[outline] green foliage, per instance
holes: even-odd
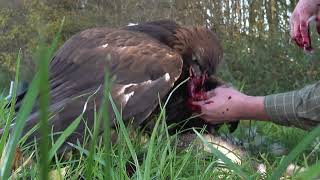
[[[243,4],[236,1],[231,1],[227,4],[218,1],[204,0],[200,4],[200,0],[193,1],[189,0],[172,2],[168,0],[150,2],[146,0],[122,1],[118,2],[90,0],[86,1],[54,0],[47,1],[41,0],[33,0],[27,1],[19,0],[17,5],[6,6],[0,9],[0,87],[8,87],[8,81],[15,73],[15,59],[17,50],[22,48],[22,55],[23,59],[21,69],[24,78],[29,80],[35,70],[34,53],[40,38],[46,43],[51,42],[52,38],[59,29],[60,21],[64,16],[66,17],[62,37],[58,43],[60,45],[75,33],[87,28],[101,26],[110,26],[114,27],[143,21],[170,18],[186,25],[205,25],[213,28],[218,34],[224,45],[226,63],[229,69],[221,69],[229,72],[229,76],[225,79],[235,84],[244,83],[244,91],[254,95],[260,95],[291,90],[301,87],[306,84],[316,81],[320,72],[316,69],[319,65],[318,54],[311,56],[306,55],[289,41],[288,30],[288,17],[287,12],[292,11],[295,1],[276,1],[272,0],[256,1],[249,1]],[[314,42],[316,42],[316,35],[313,31]]]
[[[210,149],[212,153],[213,154],[223,161],[229,169],[233,171],[236,174],[243,179],[249,179],[249,176],[239,168],[239,166],[234,163],[224,154],[217,149],[212,146],[214,145],[211,144],[204,138],[202,136],[198,131],[194,130],[194,131],[197,135],[203,142],[205,145],[209,146]]]
[[[290,163],[294,161],[294,159],[304,151],[316,138],[320,136],[320,126],[313,130],[305,137],[303,139],[287,156],[283,159],[279,165],[272,174],[271,179],[280,179],[282,175],[286,170]]]
[[[244,83],[244,87],[243,91],[248,93],[251,95],[265,95],[278,92],[283,92],[301,88],[305,85],[319,80],[320,75],[318,69],[320,62],[316,57],[319,57],[319,53],[312,55],[307,55],[305,54],[293,44],[288,41],[289,37],[281,34],[276,34],[272,37],[264,38],[253,38],[247,35],[243,35],[241,38],[235,39],[230,39],[226,38],[225,43],[225,49],[226,53],[225,57],[226,63],[228,68],[222,68],[221,71],[227,71],[233,78],[225,77],[236,83],[235,84],[240,87],[240,83]]]
[[[30,88],[23,101],[23,103],[21,109],[18,113],[15,122],[15,126],[12,132],[13,132],[7,143],[6,147],[3,152],[7,152],[6,153],[2,153],[3,162],[1,166],[0,173],[1,178],[4,179],[8,179],[12,166],[12,164],[14,157],[21,135],[24,126],[26,122],[26,120],[30,113],[38,93],[39,76],[36,76],[32,82],[30,86]],[[0,137],[3,138],[7,138],[5,137]]]

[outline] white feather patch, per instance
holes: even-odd
[[[130,98],[134,95],[134,91],[131,92],[127,94],[124,94],[123,100],[125,104],[128,102]]]
[[[169,73],[167,73],[164,75],[165,81],[167,81],[167,83],[170,79],[170,77]]]
[[[134,91],[133,91],[129,93],[125,94],[126,89],[129,88],[136,86],[143,86],[151,84],[154,81],[150,80],[145,81],[140,83],[132,83],[124,85],[122,85],[120,89],[119,89],[117,93],[118,93],[119,96],[122,96],[122,102],[124,105],[127,104],[130,99],[134,94]],[[170,77],[169,73],[167,73],[163,76],[162,77],[166,82],[170,81]]]
[[[91,97],[95,95],[100,89],[102,86],[101,84],[96,90],[96,91],[91,94],[86,101],[83,108],[82,114],[84,114],[87,108],[87,105]]]
[[[125,50],[129,47],[126,46],[121,47],[117,48],[121,51]]]
[[[126,88],[133,86],[133,84],[126,84],[128,85],[123,85],[121,88],[120,90],[119,88],[118,95],[121,95],[125,92]]]
[[[174,56],[169,53],[167,53],[166,56],[170,57],[170,58]]]
[[[133,26],[138,25],[138,23],[130,23],[126,26]]]
[[[107,48],[108,44],[108,43],[105,44],[100,47],[104,48]]]

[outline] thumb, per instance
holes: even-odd
[[[208,99],[216,95],[215,90],[215,89],[209,91],[208,92],[207,90],[206,95]]]
[[[298,24],[299,21],[298,16],[294,13],[293,13],[290,18],[290,35],[293,40],[297,35],[299,35],[300,34],[299,29],[299,24],[298,26],[299,22]]]
[[[300,29],[300,31],[301,33],[303,46],[305,50],[310,51],[312,50],[311,43],[310,33],[309,26],[309,21],[305,18],[301,20]]]
[[[303,42],[300,29],[300,19],[298,15],[294,12],[290,18],[290,35],[291,37],[300,48],[303,48]]]
[[[197,113],[201,113],[202,111],[202,105],[203,105],[202,101],[195,101],[189,100],[188,102],[188,106],[191,110],[193,112]]]
[[[204,101],[191,101],[190,103],[195,106],[200,106],[204,105]]]

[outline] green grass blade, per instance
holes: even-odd
[[[102,119],[104,128],[104,141],[105,153],[104,157],[106,164],[104,171],[104,178],[107,179],[113,179],[111,178],[112,170],[112,160],[111,155],[112,151],[111,138],[111,132],[109,116],[109,105],[108,96],[110,92],[111,87],[110,79],[107,71],[105,74],[103,100],[101,108]]]
[[[26,120],[28,116],[31,112],[38,93],[39,75],[37,74],[34,79],[31,83],[30,87],[24,99],[23,98],[22,106],[19,111],[16,118],[15,125],[12,132],[12,136],[9,139],[9,140],[5,149],[5,155],[3,158],[3,164],[1,164],[0,171],[1,175],[0,179],[8,179],[12,167],[12,163],[19,140],[20,139],[23,128],[25,126]]]
[[[179,177],[179,176],[184,169],[188,161],[190,160],[191,154],[192,151],[188,151],[186,155],[184,155],[184,157],[183,161],[176,174],[174,178],[174,179],[178,179]]]
[[[3,162],[1,166],[0,171],[1,179],[8,179],[11,169],[13,158],[14,158],[15,150],[17,146],[24,126],[25,126],[26,120],[31,111],[32,111],[33,105],[38,95],[39,90],[38,88],[41,80],[41,84],[45,84],[48,78],[48,71],[46,68],[39,72],[38,72],[33,80],[25,97],[23,100],[22,105],[17,115],[14,128],[13,127],[12,135],[9,140],[5,149],[5,155],[3,158]],[[42,48],[38,56],[41,60],[40,66],[47,66],[50,58],[54,50],[57,45],[57,41],[61,32],[62,24],[59,32],[52,44],[49,51]],[[46,91],[44,86],[41,92],[45,95],[42,100],[42,104],[47,104],[48,97],[46,97]],[[44,109],[48,107],[43,107],[42,112],[45,112],[42,115],[42,119],[45,119],[45,114],[47,114]],[[45,130],[40,128],[40,132],[41,131],[46,134]],[[39,167],[43,168],[47,168],[46,164],[45,166]],[[44,136],[43,135],[44,139],[49,138]],[[42,77],[40,79],[40,73]],[[43,173],[47,175],[47,172]],[[43,125],[42,123],[42,127],[44,127]],[[17,80],[17,74],[16,77]],[[44,152],[44,150],[41,151]],[[62,22],[63,23],[64,19]],[[42,143],[45,144],[47,143]],[[45,159],[46,160],[49,158]]]
[[[85,154],[85,155],[89,156],[90,152],[82,147],[71,143],[68,143],[70,146],[78,150],[81,154]],[[100,164],[104,166],[105,166],[106,163],[105,163],[103,159],[97,156],[93,155],[93,159],[99,163]]]
[[[151,174],[151,169],[152,165],[151,164],[154,152],[155,141],[156,135],[158,131],[158,127],[162,118],[164,113],[160,113],[160,116],[159,116],[153,129],[153,131],[151,137],[149,141],[147,155],[145,161],[145,168],[144,175],[143,179],[145,180],[152,179],[150,178]],[[166,111],[163,109],[162,109],[162,111]]]
[[[249,176],[239,168],[239,166],[234,163],[227,157],[217,149],[210,144],[199,132],[194,129],[193,130],[197,135],[203,142],[204,144],[210,148],[211,152],[225,163],[227,167],[228,167],[236,173],[236,174],[244,179],[249,179]]]
[[[82,115],[81,115],[75,119],[62,133],[54,144],[51,148],[49,152],[48,159],[49,163],[51,161],[57,151],[65,141],[76,129],[80,123],[82,118]]]
[[[49,75],[49,58],[50,58],[48,50],[44,48],[42,48],[39,52],[40,54],[38,55],[39,61],[39,72],[40,76],[39,91],[39,107],[40,117],[39,115],[40,122],[40,126],[39,130],[41,135],[41,137],[39,141],[40,157],[40,179],[48,179],[49,165],[48,157],[49,145],[49,132],[50,130],[48,124],[49,114],[48,110],[49,104],[49,81],[48,83]]]
[[[136,168],[137,179],[141,179],[142,176],[141,175],[140,166],[138,160],[137,155],[134,148],[132,143],[130,139],[126,128],[123,122],[122,117],[113,100],[111,94],[109,94],[110,103],[111,103],[113,111],[116,117],[116,120],[120,127],[120,131],[122,134],[125,140],[128,147],[130,153],[134,161]]]
[[[61,21],[60,26],[58,32],[57,32],[55,37],[52,42],[49,49],[48,54],[49,57],[52,57],[54,52],[56,49],[57,48],[59,39],[60,39],[62,30],[64,25],[65,19],[65,17],[63,17],[63,19]]]
[[[280,164],[274,171],[270,179],[279,179],[286,170],[290,163],[300,154],[312,143],[314,139],[320,136],[320,126],[319,126],[313,130],[306,136],[303,139],[290,153],[286,156]]]
[[[4,147],[8,137],[11,123],[12,120],[15,112],[14,109],[14,108],[16,101],[16,97],[17,89],[19,78],[19,74],[21,58],[21,51],[20,49],[18,55],[17,60],[16,71],[14,83],[13,93],[11,98],[11,102],[9,116],[8,116],[6,121],[5,126],[3,133],[1,137],[0,146],[0,154],[2,154]]]
[[[95,164],[94,159],[94,157],[93,159],[96,150],[96,146],[98,138],[98,135],[100,130],[101,122],[101,118],[99,118],[99,114],[94,120],[95,121],[94,123],[93,136],[91,142],[91,144],[88,157],[87,160],[87,165],[86,163],[87,170],[86,168],[85,175],[86,179],[90,179],[92,177],[94,164]],[[101,86],[100,85],[96,92],[98,92],[100,90]]]
[[[317,179],[315,178],[320,177],[320,163],[318,163],[310,167],[303,172],[298,175],[297,175],[296,179],[300,179],[304,180],[305,178],[305,180],[312,179]]]
[[[163,106],[161,106],[161,101],[160,103],[161,111],[154,127],[153,130],[149,143],[148,150],[145,162],[145,168],[144,175],[143,179],[146,180],[150,179],[151,171],[151,165],[154,149],[155,142],[155,138],[157,133],[159,124],[160,124],[160,120],[165,118],[165,108],[174,92],[182,85],[188,81],[190,79],[186,79],[175,87],[170,93]]]
[[[54,39],[49,49],[45,48],[47,47],[43,43],[38,52],[39,72],[40,77],[39,90],[39,99],[40,127],[39,129],[41,136],[39,143],[40,151],[40,179],[47,179],[49,174],[48,175],[49,169],[49,134],[50,130],[48,121],[49,117],[49,109],[50,103],[49,93],[50,89],[49,80],[49,66],[52,55],[57,46],[61,33],[64,22],[64,17],[61,23],[59,30]]]
[[[168,152],[169,150],[170,152],[170,146],[167,144],[163,150],[161,156],[158,168],[158,173],[161,178],[161,173],[164,169],[165,164],[167,160]]]
[[[104,132],[103,130],[104,141],[103,146],[105,147],[104,160],[105,158],[104,174],[104,178],[107,179],[111,179],[112,171],[111,164],[112,166],[111,152],[112,154],[111,145],[111,132],[109,118],[109,114],[108,109],[109,111],[108,102],[108,95],[110,91],[110,83],[108,74],[106,71],[105,76],[104,86],[103,93],[103,98],[101,106],[99,110],[98,116],[95,119],[93,133],[92,140],[87,162],[86,178],[90,178],[93,173],[94,162],[95,146],[96,142],[97,144],[98,135],[100,131],[101,122],[103,122]]]

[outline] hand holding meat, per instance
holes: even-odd
[[[312,51],[312,48],[310,34],[310,30],[309,25],[311,21],[315,21],[316,23],[318,33],[320,34],[320,0],[300,0],[294,10],[290,19],[290,23],[291,27],[290,32],[291,37],[296,43],[300,48],[302,48],[307,51]]]

